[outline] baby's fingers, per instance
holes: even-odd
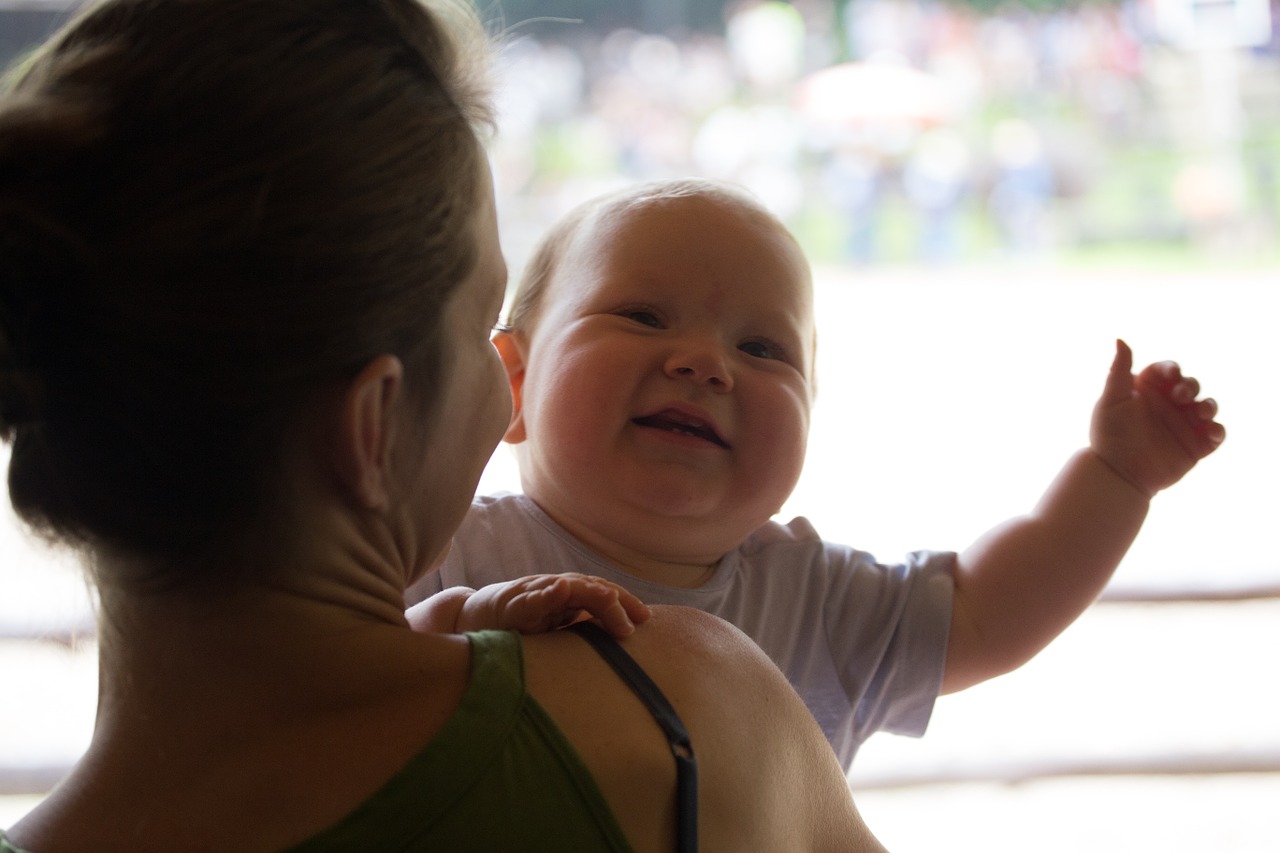
[[[1198,381],[1191,377],[1184,377],[1175,383],[1169,392],[1169,397],[1175,404],[1188,406],[1193,405],[1200,392],[1200,387]]]
[[[624,588],[620,587],[614,587],[618,590],[619,603],[630,620],[636,624],[647,620],[651,614],[650,608],[636,596]]]
[[[1179,365],[1171,360],[1148,365],[1137,377],[1136,385],[1139,392],[1150,397],[1162,397],[1174,406],[1182,410],[1190,423],[1212,419],[1217,413],[1216,403],[1211,400],[1196,401],[1202,389],[1199,382],[1195,377],[1183,375]]]
[[[636,623],[646,620],[649,616],[649,609],[636,597],[624,589],[606,581],[586,576],[567,576],[560,581],[569,586],[569,594],[563,605],[565,609],[588,613],[613,637],[625,637],[633,632]]]
[[[1194,407],[1198,410],[1196,399],[1201,392],[1200,382],[1194,377],[1184,376],[1178,363],[1171,361],[1164,361],[1151,364],[1140,373],[1136,383],[1140,390],[1163,394],[1175,405]],[[1208,418],[1212,419],[1213,413]]]
[[[1138,390],[1146,396],[1166,425],[1195,459],[1203,458],[1225,440],[1225,428],[1215,420],[1219,406],[1213,398],[1196,399],[1202,390],[1199,381],[1193,377],[1184,376],[1176,362],[1158,362],[1143,370],[1137,381]]]
[[[1199,435],[1204,444],[1203,455],[1207,455],[1225,440],[1226,432],[1224,426],[1216,421],[1218,406],[1214,398],[1207,398],[1195,402],[1190,408],[1191,413],[1189,419],[1192,423],[1192,427]]]
[[[1137,375],[1136,384],[1141,388],[1168,396],[1173,394],[1175,387],[1186,380],[1182,375],[1180,365],[1174,361],[1160,361],[1148,365]],[[1198,394],[1198,382],[1195,390]]]
[[[1216,416],[1218,412],[1218,406],[1216,402],[1213,398],[1206,398],[1195,403],[1195,410],[1197,417],[1203,421],[1212,421]]]

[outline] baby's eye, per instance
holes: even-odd
[[[738,345],[739,350],[754,358],[786,361],[786,353],[781,347],[766,340],[747,340]]]
[[[617,312],[618,316],[623,317],[639,324],[655,328],[662,328],[663,323],[655,313],[649,310],[641,308],[628,308]]]

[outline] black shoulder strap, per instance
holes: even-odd
[[[697,768],[691,741],[683,723],[662,692],[628,653],[606,632],[595,623],[583,621],[568,627],[592,646],[646,706],[667,737],[677,768],[677,852],[692,853],[697,850]]]

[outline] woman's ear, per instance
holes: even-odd
[[[525,374],[526,354],[527,342],[523,334],[517,331],[499,331],[493,337],[492,342],[497,349],[507,373],[512,400],[512,412],[511,419],[503,440],[512,444],[523,442],[526,438],[522,407],[522,391]]]
[[[377,511],[386,510],[390,505],[390,462],[392,445],[395,439],[394,412],[403,390],[403,366],[396,356],[385,354],[372,359],[347,386],[342,399],[335,462],[340,477],[351,494],[363,508]]]

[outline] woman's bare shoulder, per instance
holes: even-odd
[[[634,656],[645,656],[678,650],[686,656],[704,657],[710,660],[740,660],[745,663],[754,658],[756,663],[770,665],[767,658],[747,635],[727,621],[703,611],[687,607],[671,605],[653,605],[651,609],[651,616],[634,634],[623,641],[623,646]]]
[[[842,771],[816,722],[778,668],[741,630],[711,614],[683,607],[655,606],[651,618],[621,643],[665,695],[688,729],[698,764],[700,839],[707,850],[764,849],[875,851],[882,849],[859,818]],[[670,751],[651,719],[646,719],[636,700],[613,674],[590,660],[596,654],[575,636],[550,639],[564,648],[560,659],[530,668],[542,674],[530,684],[585,757],[634,843],[642,829],[630,829],[626,803],[636,796],[637,767],[652,767],[665,803],[674,800],[674,768]],[[634,731],[627,748],[643,750],[619,762],[618,733]],[[566,695],[551,684],[574,685],[574,692]],[[649,826],[648,831],[669,839],[665,828]],[[563,669],[576,667],[578,675],[564,675]]]

